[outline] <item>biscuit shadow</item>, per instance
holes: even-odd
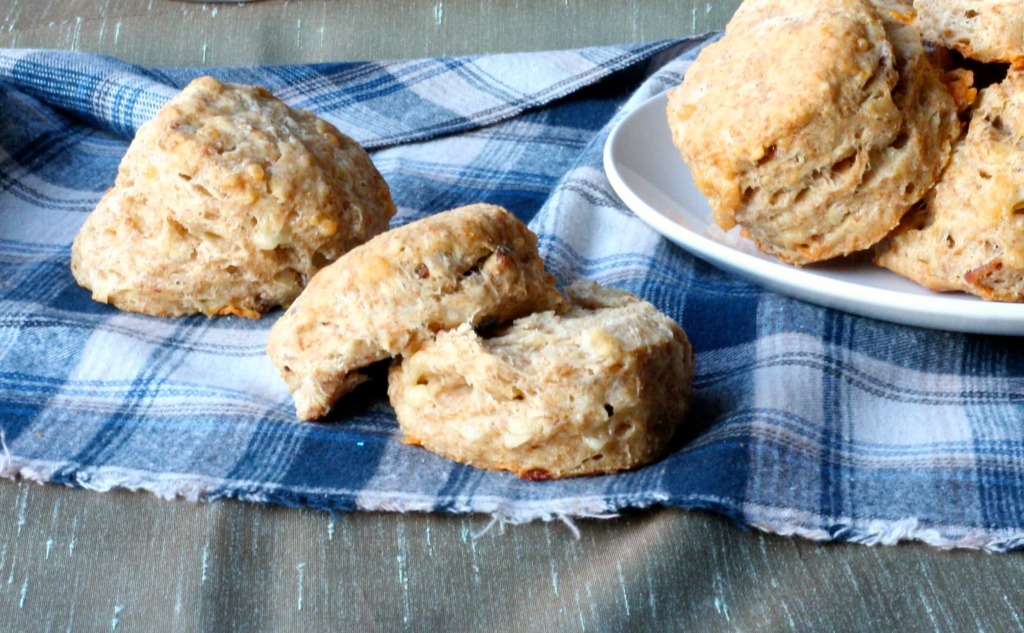
[[[677,453],[695,440],[714,425],[714,421],[723,416],[725,412],[729,410],[728,403],[709,395],[705,395],[699,390],[695,390],[686,416],[670,442],[666,455],[672,455]]]
[[[391,363],[391,358],[370,364],[359,371],[366,376],[368,380],[357,386],[354,390],[338,399],[327,415],[316,423],[331,425],[343,425],[348,421],[373,414],[379,414],[382,407],[394,417],[392,410],[388,402],[388,373]]]

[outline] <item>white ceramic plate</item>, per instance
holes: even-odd
[[[625,117],[613,130],[605,146],[604,167],[613,187],[625,203],[642,219],[660,233],[693,254],[720,268],[752,280],[780,293],[839,310],[898,323],[952,331],[1024,336],[1024,304],[991,303],[963,293],[935,293],[893,273],[866,263],[845,262],[797,268],[758,252],[750,242],[738,236],[736,231],[724,232],[713,222],[709,205],[694,183],[689,170],[672,143],[665,113],[667,92],[649,100]]]

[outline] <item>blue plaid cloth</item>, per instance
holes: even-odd
[[[705,39],[693,39],[570,51],[405,61],[204,70],[142,68],[99,56],[48,51],[0,50],[0,474],[103,490],[122,487],[196,500],[228,497],[333,510],[480,512],[511,522],[614,514],[621,509],[661,505],[717,511],[744,525],[816,539],[884,544],[912,538],[939,546],[1003,551],[1024,545],[1024,349],[1020,339],[956,334],[897,326],[809,305],[764,290],[698,261],[648,228],[615,197],[601,169],[601,150],[611,124],[646,98],[678,83]],[[190,79],[207,71],[223,80],[264,85],[295,106],[315,111],[366,145],[393,190],[400,223],[478,200],[503,205],[532,223],[549,269],[565,284],[581,276],[634,292],[655,304],[685,327],[697,352],[695,397],[682,439],[666,459],[634,473],[534,483],[462,466],[403,444],[381,380],[344,400],[326,423],[297,423],[290,396],[263,350],[274,316],[255,321],[233,318],[155,319],[93,302],[69,272],[69,246],[84,219],[110,184],[134,130]]]

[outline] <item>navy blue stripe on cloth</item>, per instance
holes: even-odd
[[[511,522],[563,517],[608,516],[624,509],[661,505],[717,511],[744,525],[815,539],[885,544],[913,538],[942,547],[976,547],[998,552],[1024,547],[1024,346],[1022,339],[975,336],[908,328],[843,314],[777,295],[695,259],[648,228],[617,198],[602,171],[601,152],[611,126],[645,100],[677,84],[709,37],[579,50],[366,63],[208,69],[146,69],[105,57],[56,51],[0,50],[0,310],[0,474],[107,490],[118,486],[196,500],[230,498],[335,510],[481,512]],[[549,270],[564,284],[583,277],[639,294],[682,324],[698,353],[694,398],[680,436],[665,459],[631,473],[536,483],[463,466],[402,443],[380,369],[321,424],[296,422],[290,395],[263,350],[275,313],[257,321],[233,318],[165,320],[125,313],[92,301],[69,272],[69,243],[107,186],[134,131],[189,80],[206,72],[228,81],[262,84],[293,105],[316,112],[373,149],[372,157],[390,185],[399,210],[395,226],[465,203],[485,201],[505,206],[531,223]]]

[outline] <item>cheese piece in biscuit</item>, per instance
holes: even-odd
[[[309,420],[325,416],[337,399],[365,379],[358,370],[374,362],[413,351],[443,330],[488,321],[505,321],[534,312],[555,309],[564,303],[538,253],[536,236],[510,212],[494,205],[476,204],[440,213],[385,233],[356,248],[315,276],[303,293],[271,329],[266,349],[294,396],[298,418]]]
[[[682,423],[690,402],[694,366],[692,349],[681,327],[650,304],[630,294],[581,281],[566,289],[572,305],[564,314],[546,312],[523,317],[491,337],[481,337],[469,326],[438,334],[436,340],[393,364],[389,376],[389,394],[407,443],[418,445],[452,460],[487,469],[509,470],[526,479],[544,479],[613,472],[645,465],[661,457]]]
[[[289,304],[319,269],[386,228],[395,211],[388,187],[361,146],[315,115],[289,107],[262,88],[223,83],[206,76],[192,82],[140,128],[121,162],[116,182],[87,219],[73,243],[71,269],[78,283],[92,291],[94,300],[111,303],[121,309],[159,316],[236,314],[254,318],[273,307]]]

